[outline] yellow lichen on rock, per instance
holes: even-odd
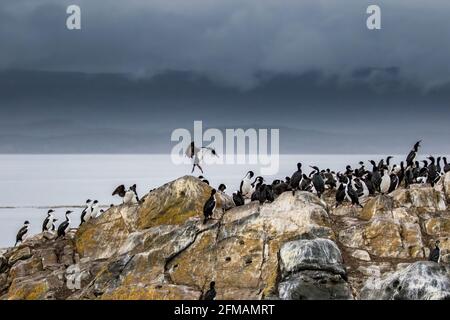
[[[165,285],[154,285],[140,286],[136,285],[126,286],[122,286],[102,295],[101,299],[104,300],[198,300],[202,293],[186,286],[163,284]]]
[[[160,225],[178,225],[183,223],[188,219],[195,216],[201,216],[203,213],[203,208],[204,204],[210,195],[211,187],[194,177],[186,176],[163,186],[153,191],[147,196],[138,213],[137,224],[137,229],[145,229]]]
[[[42,279],[38,281],[26,281],[22,282],[18,281],[13,281],[9,289],[8,294],[8,300],[39,300],[44,299],[49,289],[47,281],[44,279]]]

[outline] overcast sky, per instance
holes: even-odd
[[[88,135],[145,137],[149,131],[162,133],[181,126],[192,126],[192,120],[205,120],[212,126],[261,125],[320,131],[326,133],[341,132],[361,137],[361,133],[374,135],[366,141],[373,143],[380,130],[405,142],[424,136],[436,143],[445,143],[450,113],[450,2],[446,0],[427,2],[416,0],[376,1],[382,11],[382,30],[370,31],[366,28],[367,6],[376,2],[361,0],[134,0],[8,0],[0,2],[0,107],[1,125],[0,152],[23,150],[36,143],[31,137],[41,136],[40,146],[51,145],[47,151],[70,145],[77,151]],[[82,31],[70,31],[65,28],[66,8],[70,4],[79,4],[82,12]],[[110,148],[120,150],[112,141]]]

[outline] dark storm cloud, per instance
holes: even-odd
[[[368,31],[365,26],[365,10],[372,1],[358,0],[337,1],[297,0],[144,0],[112,1],[87,0],[14,0],[0,3],[0,67],[15,68],[94,72],[124,72],[139,76],[152,75],[163,70],[187,70],[205,74],[214,79],[247,89],[258,83],[257,73],[261,71],[272,73],[303,73],[314,69],[332,74],[349,75],[361,68],[395,68],[402,78],[419,83],[425,88],[449,81],[450,31],[450,2],[441,0],[426,4],[421,0],[376,1],[382,7],[382,31]],[[82,31],[69,31],[65,29],[65,7],[70,4],[80,4],[82,11]]]

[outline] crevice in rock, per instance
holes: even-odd
[[[196,232],[191,242],[190,242],[184,247],[178,251],[167,257],[165,262],[164,265],[164,278],[167,282],[171,284],[175,284],[172,280],[169,274],[169,270],[168,265],[176,258],[181,254],[190,248],[196,241],[199,235],[205,232],[213,229],[217,227],[217,224],[215,224],[210,227],[200,230]]]

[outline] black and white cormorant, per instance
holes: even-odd
[[[440,242],[438,239],[435,243],[435,248],[432,250],[431,250],[428,261],[433,261],[437,263],[439,262],[440,256],[440,250],[439,246]]]
[[[418,150],[420,146],[421,140],[419,140],[414,144],[413,148],[408,155],[406,159],[406,166],[412,166],[416,158]]]
[[[251,180],[253,178],[254,174],[254,172],[252,171],[248,171],[244,178],[242,179],[239,190],[244,197],[250,199],[253,191],[253,188]]]
[[[336,188],[337,184],[336,184],[337,182],[334,176],[334,172],[332,172],[328,167],[325,172],[323,174],[323,178],[326,186],[328,186],[328,188],[332,190],[332,189]]]
[[[429,156],[428,159],[430,160],[430,164],[427,166],[428,172],[427,182],[428,182],[433,188],[435,183],[436,183],[440,176],[437,170],[435,159],[433,156]]]
[[[273,202],[275,200],[275,196],[274,192],[273,187],[272,185],[266,185],[265,190],[266,194],[265,195],[266,201],[271,202]]]
[[[69,215],[73,212],[71,211],[66,211],[65,216],[66,220],[59,225],[57,232],[57,238],[64,237],[65,237],[70,227],[70,220]]]
[[[126,190],[125,185],[121,185],[116,188],[112,194],[112,196],[118,195],[119,197],[123,198],[123,204],[128,204],[137,203],[139,202],[139,198],[136,191],[136,185],[131,186],[128,190]],[[96,217],[93,214],[92,217]]]
[[[14,246],[18,246],[16,245],[20,242],[21,243],[24,241],[29,230],[29,225],[30,225],[29,221],[25,221],[23,226],[22,227],[18,232],[16,236],[16,242]]]
[[[391,186],[391,178],[388,167],[387,166],[383,166],[382,172],[381,174],[380,191],[382,194],[386,194],[389,193],[389,190]]]
[[[261,195],[264,190],[263,186],[263,181],[262,177],[257,177],[254,183],[254,190],[251,196],[251,201],[260,201],[261,203]]]
[[[98,200],[94,200],[92,204],[91,211],[91,218],[96,218],[100,215],[101,211],[100,209]]]
[[[240,191],[239,189],[236,193],[233,193],[233,201],[236,206],[241,206],[245,204],[245,200]]]
[[[54,210],[50,209],[51,210],[48,210],[46,219],[44,221],[42,227],[42,232],[49,231],[50,231],[52,226],[54,216],[53,218],[53,216]]]
[[[325,191],[325,184],[323,179],[321,175],[320,176],[320,171],[318,167],[316,166],[312,166],[310,167],[315,170],[314,171],[312,178],[312,183],[315,191],[318,197],[320,198],[321,196]]]
[[[358,194],[355,189],[353,189],[352,183],[347,183],[346,187],[345,188],[345,194],[346,198],[350,201],[352,205],[356,205],[360,207],[364,207],[360,204]]]
[[[369,191],[369,195],[374,195],[375,193],[375,189],[373,183],[372,177],[372,173],[371,172],[367,172],[365,176],[363,177],[363,181],[364,181]]]
[[[53,218],[51,229],[52,232],[55,232],[56,230],[56,223],[58,219],[57,218]]]
[[[341,182],[339,185],[338,189],[336,190],[336,194],[335,198],[336,202],[335,206],[336,208],[345,200],[346,194],[345,190],[346,188],[346,184]]]
[[[86,206],[83,210],[81,215],[81,219],[80,226],[84,223],[89,221],[91,218],[91,211],[92,213],[91,202],[92,202],[89,198],[86,202]]]
[[[359,178],[355,178],[355,182],[357,186],[358,184],[358,189],[356,190],[358,195],[359,201],[361,202],[368,198],[370,194],[369,188],[368,187],[365,181]]]
[[[390,176],[390,186],[388,192],[389,193],[390,193],[397,189],[399,185],[399,180],[398,176],[394,173],[391,173]]]
[[[379,170],[379,168],[376,164],[374,160],[370,160],[370,162],[372,165],[372,184],[374,188],[374,190],[380,192],[380,187],[382,179],[381,174]]]
[[[252,185],[252,190],[250,199],[252,199],[253,194],[258,188],[258,186],[261,186],[264,182],[264,178],[260,176],[257,176],[253,182],[252,181],[251,187]]]
[[[303,174],[302,173],[302,165],[301,163],[297,163],[297,171],[295,171],[292,175],[290,179],[290,187],[292,190],[293,195],[295,195],[295,191],[298,190],[299,190],[300,183],[302,179]]]
[[[192,159],[193,161],[193,165],[191,173],[193,173],[195,169],[195,167],[199,167],[198,168],[201,172],[203,175],[203,170],[201,166],[200,165],[203,155],[202,151],[208,152],[208,151],[214,156],[218,157],[218,155],[215,149],[211,147],[202,147],[198,148],[195,144],[193,140],[188,147],[185,152],[186,156]]]
[[[216,201],[215,197],[216,193],[216,189],[212,189],[211,192],[211,194],[207,201],[205,203],[203,209],[204,218],[203,223],[205,224],[212,216],[216,207]]]

